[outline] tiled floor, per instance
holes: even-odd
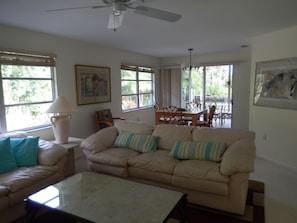
[[[218,119],[214,119],[213,122],[213,127],[218,128],[231,128],[231,119],[226,119],[222,120]]]
[[[266,223],[297,223],[297,172],[289,170],[271,162],[261,158],[257,157],[255,165],[255,173],[251,174],[250,178],[256,180],[261,181],[265,183],[265,209]]]

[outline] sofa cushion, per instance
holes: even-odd
[[[157,144],[159,140],[159,137],[155,136],[144,135],[132,133],[130,132],[120,132],[116,139],[114,143],[114,146],[118,147],[122,147],[134,150],[142,153],[151,152],[155,151],[157,147]]]
[[[29,167],[21,167],[15,170],[0,175],[0,184],[6,187],[11,192],[15,192],[23,189],[41,181],[42,180],[47,178],[53,175],[53,173],[57,172],[59,167],[57,166],[47,166],[35,165],[37,166]]]
[[[220,172],[224,175],[229,176],[235,173],[241,172],[242,173],[249,173],[254,171],[254,164],[256,153],[256,149],[254,141],[247,139],[241,139],[236,142],[229,147],[224,154],[223,157],[220,167]]]
[[[6,186],[0,185],[0,197],[6,196],[9,192],[9,191]]]
[[[181,189],[184,188],[191,191],[195,191],[195,193],[191,194],[192,192],[189,193],[188,199],[191,203],[192,198],[196,196],[199,192],[203,194],[203,196],[209,195],[208,199],[210,199],[215,195],[219,195],[222,197],[228,198],[226,197],[229,193],[229,187],[228,183],[213,181],[203,179],[187,178],[180,176],[173,175],[172,178],[172,185]],[[199,200],[197,204],[201,204]]]
[[[124,131],[139,134],[147,135],[151,135],[153,131],[153,127],[154,126],[150,125],[140,122],[131,121],[121,120],[114,120],[114,126],[116,127],[119,132]]]
[[[219,171],[219,163],[212,162],[203,160],[185,160],[176,165],[174,170],[174,174],[172,178],[172,184],[179,187],[197,191],[201,191],[221,195],[228,195],[228,183],[230,182],[230,178],[221,175]]]
[[[152,153],[145,153],[133,158],[129,159],[128,162],[129,166],[136,167],[150,171],[164,173],[168,174],[172,174],[175,167],[180,161],[168,155],[169,152],[166,150],[158,150]]]
[[[128,174],[130,178],[133,178],[133,180],[136,180],[142,183],[148,183],[152,185],[158,186],[159,184],[159,183],[171,186],[172,180],[172,174],[170,174],[159,172],[151,171],[147,169],[138,168],[138,167],[129,166],[128,170]]]
[[[191,140],[196,141],[205,142],[209,141],[216,142],[225,142],[227,146],[227,150],[233,143],[241,139],[247,139],[254,140],[255,138],[255,133],[251,131],[247,131],[243,130],[226,128],[195,128],[192,133],[193,139]]]
[[[60,160],[67,155],[68,151],[67,149],[57,144],[55,144],[51,142],[43,140],[39,140],[38,160],[38,163],[41,165],[45,165],[49,166],[57,164],[59,160]]]
[[[1,138],[0,141],[0,173],[3,173],[8,172],[12,170],[17,169],[17,164],[15,159],[11,150],[10,142],[10,138]]]
[[[19,167],[26,166],[33,166],[37,165],[38,155],[38,148],[39,137],[28,137],[26,138],[11,138],[10,141],[12,151],[16,160],[16,162]]]
[[[92,153],[96,153],[111,147],[112,146],[115,139],[118,134],[117,128],[116,128],[113,126],[105,128],[104,128],[88,137],[81,142],[80,147],[82,149],[90,151]]]
[[[226,176],[221,175],[219,170],[220,166],[220,163],[212,162],[204,160],[183,160],[176,165],[173,173],[174,173],[175,176],[179,176],[190,179],[197,179],[215,181],[219,182],[228,183],[230,179]]]
[[[221,159],[226,147],[225,143],[217,142],[206,142],[184,141],[176,141],[170,153],[170,155],[177,159],[189,159],[206,160],[218,162],[222,160]]]
[[[94,163],[106,164],[106,165],[123,167],[127,167],[128,163],[128,160],[135,157],[139,155],[139,153],[135,151],[124,148],[109,148],[109,149],[99,152],[100,153],[91,154],[88,156],[88,160]]]
[[[164,124],[160,124],[162,125],[157,125],[153,132],[152,136],[159,136],[160,140],[158,144],[158,149],[162,149],[171,150],[175,142],[179,140],[191,141],[192,139],[192,132],[194,128],[195,127],[189,126],[178,125]]]

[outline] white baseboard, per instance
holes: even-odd
[[[295,167],[290,166],[284,163],[278,161],[274,159],[268,158],[258,154],[256,156],[259,158],[269,162],[282,168],[284,168],[288,170],[288,171],[292,171],[297,173],[297,168]]]

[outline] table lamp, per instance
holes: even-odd
[[[46,113],[52,113],[54,114],[50,119],[52,126],[55,138],[55,142],[59,144],[66,144],[68,143],[68,139],[70,127],[71,113],[75,111],[68,101],[67,101],[65,97],[61,96],[58,96],[52,104],[47,110]]]

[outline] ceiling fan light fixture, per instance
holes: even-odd
[[[136,14],[137,14],[157,19],[169,22],[175,22],[179,20],[182,16],[178,14],[158,9],[144,6],[137,6],[137,1],[145,3],[145,0],[100,0],[102,1],[104,5],[84,6],[65,8],[46,10],[48,12],[61,11],[68,10],[85,9],[83,8],[97,9],[109,7],[112,7],[112,11],[110,14],[109,22],[108,23],[108,27],[109,29],[113,29],[114,31],[119,27],[121,26],[124,14],[127,8],[130,9],[134,9]]]
[[[117,10],[114,10],[113,13],[114,16],[118,16],[121,15],[121,11]]]
[[[125,13],[126,7],[126,5],[122,2],[115,1],[113,7],[113,14],[114,16],[118,16],[122,14],[124,11]]]

